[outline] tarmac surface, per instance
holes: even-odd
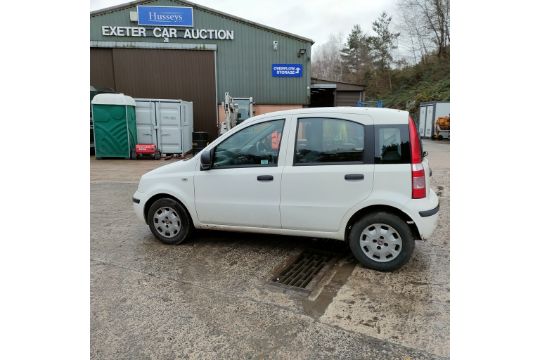
[[[415,252],[410,262],[400,270],[392,273],[380,273],[358,266],[343,242],[318,239],[222,232],[196,232],[192,239],[178,246],[163,245],[154,238],[147,226],[136,218],[132,209],[131,198],[143,173],[176,160],[91,160],[91,358],[96,359],[259,358],[321,359],[326,358],[382,359],[436,359],[449,357],[450,290],[449,285],[449,170],[450,143],[423,140],[433,172],[431,187],[441,195],[439,225],[431,239],[417,242]],[[277,271],[308,247],[334,253],[334,263],[324,269],[318,284],[309,295],[270,284]]]

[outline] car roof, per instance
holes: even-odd
[[[243,123],[249,122],[250,123],[268,117],[294,115],[311,115],[316,116],[324,113],[326,116],[328,113],[343,114],[357,114],[370,115],[373,119],[375,124],[394,123],[407,123],[409,115],[407,111],[385,108],[357,107],[344,106],[342,107],[331,107],[309,108],[302,108],[272,112],[255,116],[244,121]]]

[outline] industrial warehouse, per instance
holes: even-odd
[[[363,98],[364,87],[357,85],[350,85],[342,92],[343,84],[321,84],[320,79],[311,79],[311,53],[313,40],[263,25],[186,1],[164,0],[137,1],[91,12],[91,86],[96,92],[116,92],[123,93],[133,98],[182,100],[193,104],[193,132],[207,132],[210,141],[219,135],[219,123],[225,119],[228,99],[245,99],[234,102],[239,104],[239,120],[273,111],[314,106],[354,105]]]

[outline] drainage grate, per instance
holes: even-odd
[[[306,250],[291,264],[272,280],[273,282],[295,288],[305,289],[314,278],[333,258],[335,254],[331,254],[310,250]]]

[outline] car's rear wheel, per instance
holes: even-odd
[[[191,220],[187,212],[183,206],[175,200],[168,198],[162,198],[155,201],[150,207],[147,216],[147,222],[154,236],[162,242],[166,244],[179,244],[185,241],[189,236],[192,230],[192,225]]]
[[[365,267],[380,271],[390,271],[397,270],[408,262],[414,250],[415,242],[412,232],[408,225],[400,218],[396,215],[384,212],[377,212],[365,216],[359,219],[352,227],[349,236],[349,244],[352,252],[361,265]]]

